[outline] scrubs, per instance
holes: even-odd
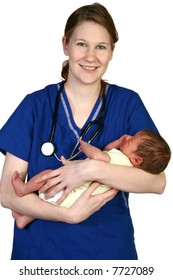
[[[137,259],[137,254],[134,239],[134,231],[128,204],[129,193],[119,192],[114,199],[109,202],[97,212],[83,222],[76,224],[69,224],[61,222],[54,222],[37,219],[23,229],[19,229],[14,225],[14,234],[12,254],[11,259],[16,260],[46,260],[51,259],[58,260],[73,259],[82,260],[87,259],[100,260],[104,259],[125,260],[133,260]],[[46,157],[40,153],[41,144],[49,140],[53,117],[54,107],[58,89],[58,85],[54,84],[48,86],[43,89],[26,96],[12,115],[0,131],[0,149],[2,153],[8,152],[28,162],[28,179],[32,177],[36,174],[46,169],[56,169],[62,165],[54,156]],[[104,124],[102,130],[92,143],[94,145],[102,149],[109,143],[114,140],[125,134],[133,135],[141,129],[150,129],[157,130],[143,103],[138,94],[128,89],[120,87],[116,85],[109,84],[106,96],[106,100],[104,116]],[[56,152],[59,156],[63,155],[68,159],[72,151],[80,134],[81,130],[77,127],[73,118],[71,109],[64,89],[63,88],[59,105],[56,128],[53,141],[56,146]],[[86,123],[90,121],[101,113],[100,106],[101,99],[99,97]],[[88,140],[95,131],[96,127],[92,126],[84,140]],[[84,159],[86,155],[80,154],[76,159]]]

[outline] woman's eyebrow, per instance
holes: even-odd
[[[81,38],[77,38],[73,40],[76,41],[85,41],[86,43],[86,40]]]
[[[110,45],[110,43],[108,42],[102,41],[100,42],[95,43],[97,44],[101,44]],[[87,40],[81,38],[77,38],[73,40],[76,41],[82,41],[87,42]]]

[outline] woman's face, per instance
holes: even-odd
[[[67,44],[66,39],[67,38],[63,37],[63,47],[65,55],[69,56],[69,73],[68,78],[70,81],[75,80],[73,81],[78,82],[86,84],[91,84],[100,81],[100,80],[105,72],[112,57],[113,52],[112,47],[110,35],[106,29],[102,26],[94,22],[87,21],[78,25],[74,30],[70,39]]]

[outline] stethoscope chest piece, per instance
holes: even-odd
[[[42,144],[41,149],[41,153],[45,156],[50,156],[54,154],[55,150],[54,144],[50,142],[46,142]]]

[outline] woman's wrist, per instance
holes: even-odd
[[[70,223],[71,224],[75,223],[75,219],[76,215],[74,213],[73,208],[69,207],[71,208],[67,208],[59,206],[55,206],[57,210],[56,216],[56,220],[60,222]],[[76,220],[77,222],[77,219]]]
[[[103,169],[104,171],[103,166],[105,163],[105,162],[97,160],[90,159],[92,160],[89,160],[87,165],[86,166],[85,170],[83,172],[84,180],[87,181],[100,181],[98,180],[102,178],[101,172],[102,173],[101,169],[102,171]]]

